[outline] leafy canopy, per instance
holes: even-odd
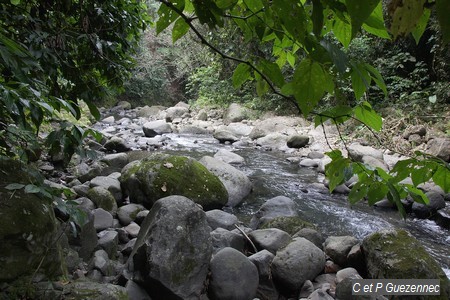
[[[362,30],[384,39],[396,39],[411,33],[418,42],[426,27],[431,9],[435,5],[444,43],[450,42],[450,28],[448,15],[450,0],[392,0],[389,5],[390,29],[385,26],[382,1],[378,0],[275,0],[159,0],[161,4],[156,28],[159,33],[173,24],[172,35],[174,42],[191,30],[206,45],[225,59],[230,59],[238,63],[232,78],[233,85],[238,88],[248,81],[254,81],[259,95],[271,91],[293,102],[305,117],[314,114],[316,127],[329,119],[337,125],[351,119],[357,120],[373,131],[381,131],[382,119],[373,109],[367,100],[369,87],[375,85],[387,96],[387,87],[379,71],[362,58],[350,58],[344,50]],[[397,205],[404,216],[400,200],[409,194],[418,202],[427,203],[427,197],[414,186],[402,184],[401,180],[408,176],[412,177],[415,186],[431,179],[448,193],[450,187],[448,181],[450,169],[448,163],[419,154],[417,158],[396,166],[390,174],[380,169],[372,169],[343,156],[339,151],[333,151],[328,154],[333,158],[326,171],[332,190],[353,174],[357,174],[360,180],[350,195],[350,202],[355,203],[367,196],[371,205],[385,197]],[[199,26],[208,26],[211,31],[224,26],[234,26],[240,33],[242,43],[255,42],[273,49],[268,57],[260,53],[248,53],[241,57],[233,56],[216,46],[199,30]],[[350,78],[351,86],[358,104],[350,106],[345,99],[341,99],[337,80]],[[333,95],[341,104],[325,111],[317,111],[319,102],[327,93]]]

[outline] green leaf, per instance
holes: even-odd
[[[285,83],[283,74],[282,73],[280,68],[276,63],[270,62],[266,60],[262,60],[260,64],[262,68],[262,72],[277,86],[281,88]]]
[[[421,162],[417,162],[416,167],[411,169],[411,178],[414,185],[417,186],[422,183],[427,182],[432,178],[436,170],[436,167],[432,164],[428,163],[428,165],[425,161],[424,165],[418,168],[417,165],[422,164]]]
[[[382,127],[382,118],[374,111],[369,103],[365,101],[360,105],[354,108],[354,110],[355,118],[376,131],[380,131]]]
[[[5,189],[10,190],[16,190],[24,188],[25,186],[24,184],[14,183],[10,183],[12,184],[8,184],[5,188]]]
[[[290,66],[293,68],[295,67],[296,57],[291,52],[287,52],[286,54],[286,58]]]
[[[278,15],[279,20],[283,25],[289,34],[295,39],[303,43],[308,33],[307,28],[307,22],[308,18],[304,9],[298,1],[284,0],[278,0],[272,2],[272,8],[274,12]]]
[[[359,31],[361,26],[368,18],[379,4],[380,0],[367,0],[363,1],[359,0],[345,0],[348,12],[351,16],[352,32],[352,37],[355,37]]]
[[[441,32],[442,32],[444,45],[445,44],[450,42],[450,19],[449,15],[450,9],[450,0],[436,0],[436,10]]]
[[[383,78],[377,69],[372,66],[369,64],[365,63],[364,66],[369,73],[370,73],[372,78],[377,85],[383,92],[385,96],[386,98],[388,94],[386,85]]]
[[[252,12],[256,12],[264,8],[264,6],[261,0],[244,0],[244,2],[247,6]]]
[[[358,202],[364,198],[367,194],[368,190],[368,186],[365,183],[361,182],[357,182],[352,188],[348,196],[348,201],[349,199],[350,204],[354,204]]]
[[[190,28],[188,24],[186,23],[184,19],[180,17],[177,20],[174,24],[172,31],[172,39],[173,43],[174,43],[188,32]]]
[[[352,69],[351,78],[352,86],[356,99],[357,100],[358,100],[363,96],[365,92],[370,86],[371,81],[371,77],[369,73],[364,67],[364,65],[353,63],[352,64]]]
[[[31,194],[35,194],[40,192],[41,190],[41,188],[37,186],[32,184],[27,184],[29,185],[26,185],[24,190],[25,192],[26,193]]]
[[[447,167],[440,165],[437,168],[437,169],[432,178],[435,184],[436,184],[442,188],[445,193],[449,193],[450,191],[450,169]]]
[[[383,15],[382,1],[379,2],[379,3],[372,13],[366,20],[363,25],[364,30],[379,37],[387,39],[390,39],[390,36],[386,29],[384,20]]]
[[[269,89],[269,87],[267,83],[259,74],[255,72],[256,84],[256,90],[259,97],[263,96]]]
[[[425,195],[423,191],[411,185],[406,184],[404,185],[407,190],[409,194],[414,200],[414,201],[422,204],[427,205],[429,204],[429,200],[427,196]]]
[[[420,39],[423,34],[425,31],[431,12],[430,9],[425,9],[416,26],[412,32],[412,34],[415,40],[416,44],[419,44]]]
[[[320,38],[324,23],[324,8],[321,1],[319,0],[312,0],[313,7],[312,11],[311,18],[313,22],[313,32],[316,36]]]
[[[338,18],[335,18],[335,19],[332,26],[334,35],[345,48],[348,48],[352,39],[352,31],[350,23],[346,20],[344,21]]]
[[[156,33],[158,34],[160,33],[176,20],[179,16],[176,12],[167,6],[163,3],[162,3],[158,11],[159,18],[157,22],[156,23]],[[181,11],[184,9],[185,1],[177,1],[177,3],[171,3]]]
[[[333,93],[334,83],[332,77],[324,70],[320,64],[309,59],[304,59],[299,65],[295,71],[293,81],[294,95],[300,108],[305,117],[312,111],[323,96],[326,91]]]
[[[347,168],[349,167],[350,161],[348,158],[339,157],[341,158],[333,159],[326,167],[326,168],[325,172],[326,176],[329,180],[329,188],[330,192],[334,192],[333,191],[336,187],[337,186],[345,182],[345,180],[347,176]]]
[[[334,123],[339,124],[341,124],[347,120],[351,117],[353,111],[351,107],[344,105],[339,105],[330,109],[323,111],[319,114],[315,116],[315,125],[316,127],[330,119],[332,119]]]
[[[346,73],[349,61],[347,55],[337,46],[330,42],[326,40],[322,40],[320,43],[328,53],[329,56],[339,72],[342,74]]]
[[[88,107],[90,112],[95,119],[98,120],[100,119],[100,113],[98,109],[95,104],[90,101],[85,101]]]
[[[370,186],[367,194],[368,202],[369,205],[373,205],[378,202],[385,198],[389,190],[385,182],[373,182]]]
[[[233,87],[238,88],[249,79],[251,75],[250,72],[250,67],[249,65],[244,63],[240,63],[236,68],[233,74],[232,79]]]
[[[238,1],[239,0],[217,0],[216,2],[217,6],[221,9],[229,9],[233,7]]]
[[[15,5],[19,5],[20,4],[20,0],[10,0],[11,4]]]
[[[389,12],[391,16],[392,20],[390,29],[395,39],[400,36],[405,36],[411,32],[415,28],[419,21],[423,13],[424,5],[427,0],[408,0],[406,1],[392,1],[389,6]],[[448,18],[448,14],[446,17]]]
[[[394,184],[390,183],[392,182],[387,182],[387,187],[388,185],[389,192],[387,195],[389,200],[396,205],[397,208],[403,218],[406,219],[406,212],[403,205],[401,201],[399,192]]]

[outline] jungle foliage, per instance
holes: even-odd
[[[375,0],[366,1],[350,0],[331,1],[325,0],[281,0],[277,1],[257,0],[181,1],[159,0],[161,5],[158,11],[159,18],[155,26],[158,33],[170,27],[174,43],[191,30],[201,42],[223,58],[233,61],[237,65],[232,76],[233,87],[239,88],[250,81],[254,82],[258,95],[264,95],[269,91],[295,104],[305,117],[313,115],[317,127],[329,120],[337,126],[349,120],[355,120],[374,132],[382,130],[382,119],[371,106],[370,97],[374,86],[387,98],[389,94],[386,82],[379,70],[360,56],[348,54],[347,50],[351,44],[363,31],[382,39],[397,39],[411,34],[418,44],[425,30],[431,14],[435,13],[438,21],[443,44],[450,42],[450,20],[446,15],[450,8],[450,0],[433,0],[391,1],[384,7],[385,1]],[[332,190],[355,173],[360,179],[350,195],[350,202],[355,203],[366,197],[373,203],[386,197],[398,207],[400,212],[405,215],[400,199],[409,195],[417,202],[428,203],[428,199],[416,186],[431,179],[446,192],[450,192],[450,168],[447,162],[418,153],[417,157],[397,165],[389,174],[378,167],[373,169],[342,156],[341,152],[336,150],[329,153],[333,161],[327,166],[326,173]],[[236,38],[244,45],[252,42],[271,51],[247,51],[243,53],[230,53],[208,37],[226,27],[236,28]],[[331,108],[319,112],[318,105],[325,95],[331,95],[335,101]],[[355,102],[349,103],[342,90],[342,82],[350,82]],[[424,73],[412,74],[411,84],[420,84]],[[402,184],[402,180],[410,176],[414,185]],[[204,34],[201,29],[203,25],[209,27],[210,34]],[[385,21],[383,10],[388,12],[389,19]],[[390,82],[395,84],[395,78],[389,78]],[[406,91],[412,87],[404,86]]]

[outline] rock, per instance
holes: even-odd
[[[160,115],[162,111],[166,109],[166,107],[162,106],[154,106],[148,107],[150,106],[145,106],[139,109],[138,108],[137,114],[136,112],[137,117],[148,118],[155,118]]]
[[[113,215],[117,214],[117,204],[116,200],[110,191],[100,186],[96,186],[88,190],[88,197],[96,204],[97,208],[101,208],[107,211]]]
[[[129,242],[130,240],[130,238],[127,231],[122,227],[123,228],[115,228],[115,229],[118,234],[119,245],[120,244],[125,244]]]
[[[188,107],[178,106],[174,106],[176,107],[171,107],[167,109],[166,110],[166,122],[172,122],[177,118],[182,118],[184,115],[189,113],[189,109]]]
[[[297,209],[295,202],[289,198],[284,196],[277,196],[266,201],[253,216],[250,222],[250,226],[252,229],[256,229],[276,217],[285,216],[287,217],[298,216]]]
[[[239,122],[237,123],[231,123],[226,126],[226,130],[230,131],[230,132],[238,137],[248,136],[254,127]]]
[[[256,145],[263,147],[275,149],[281,149],[286,147],[287,139],[288,141],[288,136],[277,132],[273,132],[275,133],[270,133],[264,136],[257,139],[256,141]]]
[[[119,220],[121,224],[125,226],[129,224],[136,219],[138,213],[146,209],[145,208],[145,207],[139,204],[131,203],[126,205],[125,205],[118,208],[117,215]]]
[[[414,134],[420,136],[418,137],[423,137],[426,135],[427,131],[424,125],[415,125],[411,127],[406,129],[402,136],[403,136],[404,139],[409,139],[410,136]]]
[[[115,120],[114,116],[110,116],[106,118],[105,117],[102,121],[101,119],[101,122],[109,124],[113,124],[115,121]]]
[[[313,284],[310,280],[306,280],[301,289],[299,295],[299,299],[303,298],[307,298],[314,292],[314,288]]]
[[[223,120],[224,124],[228,125],[229,124],[233,122],[238,122],[242,121],[247,118],[248,113],[248,109],[247,109],[236,103],[231,103],[224,115]]]
[[[306,159],[302,159],[299,164],[302,167],[312,167],[314,168],[319,166],[319,161],[313,159],[305,158]]]
[[[101,160],[103,162],[107,164],[111,169],[115,171],[120,171],[127,163],[128,165],[128,157],[126,153],[115,153],[113,154],[108,154],[104,156]]]
[[[182,134],[192,134],[205,135],[210,133],[210,131],[206,129],[195,126],[189,125],[181,128],[180,127],[179,133]]]
[[[127,256],[129,256],[131,254],[137,240],[137,238],[134,238],[130,240],[122,247],[121,253]]]
[[[325,241],[325,239],[321,233],[316,230],[312,228],[307,227],[301,229],[295,233],[292,237],[294,238],[298,237],[302,237],[305,238],[310,241],[314,244],[320,249],[323,249],[323,244]]]
[[[373,168],[377,168],[378,167],[382,169],[382,170],[389,171],[389,167],[388,166],[384,161],[385,160],[381,160],[372,156],[368,156],[366,155],[362,157],[361,162],[364,164]]]
[[[220,143],[224,143],[228,142],[233,143],[239,140],[240,139],[230,132],[225,130],[218,130],[214,132],[213,137],[219,141]]]
[[[197,120],[203,121],[207,121],[208,119],[208,114],[206,110],[202,109],[198,112],[198,113],[196,117]]]
[[[426,194],[429,200],[430,201],[428,205],[423,204],[416,202],[415,201],[412,205],[412,211],[415,215],[417,217],[422,219],[429,218],[430,218],[436,214],[439,209],[445,208],[446,204],[444,198],[440,193],[436,192],[427,192]]]
[[[346,278],[351,277],[356,275],[360,276],[356,269],[350,267],[341,270],[336,273],[336,284],[338,284],[344,280]]]
[[[374,299],[369,296],[362,296],[352,295],[352,285],[354,280],[359,280],[363,278],[355,271],[357,273],[354,273],[351,271],[344,275],[347,277],[345,277],[337,283],[336,288],[336,298],[339,299]],[[339,271],[342,272],[347,272],[346,269]]]
[[[113,226],[113,216],[107,211],[101,208],[98,208],[93,211],[94,219],[94,227],[97,231],[98,232],[104,230]]]
[[[347,265],[357,270],[360,275],[365,277],[367,273],[367,270],[364,261],[364,257],[363,252],[359,243],[352,247],[347,256]]]
[[[216,254],[211,261],[210,266],[211,277],[210,278],[210,283],[208,287],[208,295],[211,300],[225,300],[229,299],[250,300],[255,297],[259,282],[259,275],[256,267],[247,257],[237,250],[228,247],[223,249]]]
[[[258,139],[267,135],[274,132],[279,133],[286,136],[286,141],[288,135],[293,135],[298,134],[295,127],[299,126],[309,126],[305,120],[298,117],[294,117],[278,116],[265,119],[255,123],[252,132],[248,135],[252,139]]]
[[[141,204],[150,209],[154,202],[161,198],[171,195],[182,195],[201,205],[206,210],[221,208],[228,202],[228,193],[225,187],[218,177],[212,173],[200,163],[193,159],[180,156],[173,156],[162,154],[153,154],[142,160],[132,162],[123,169],[121,179],[122,189],[129,197],[131,202]]]
[[[128,280],[125,286],[128,296],[129,300],[151,300],[151,299],[147,292],[143,288],[133,281],[132,280]]]
[[[159,135],[172,132],[172,129],[170,125],[163,120],[157,120],[155,121],[151,121],[144,124],[142,128],[145,136],[150,138]]]
[[[98,270],[105,276],[109,276],[113,275],[114,272],[112,264],[110,264],[110,262],[108,254],[105,250],[101,249],[103,250],[97,250],[94,254],[94,256],[92,262],[94,268]]]
[[[450,284],[449,280],[437,262],[433,259],[425,248],[417,240],[404,230],[388,229],[371,234],[363,240],[362,246],[366,262],[368,274],[368,278],[379,279],[397,278],[408,279],[440,279],[440,299],[450,299]]]
[[[347,264],[347,257],[352,247],[356,245],[359,241],[355,238],[351,236],[330,236],[325,240],[324,247],[324,252],[336,263],[342,267],[345,267]]]
[[[369,146],[364,146],[357,143],[352,143],[352,144],[348,146],[348,148],[349,156],[353,158],[355,161],[362,162],[362,158],[365,156],[370,156],[375,158],[381,161],[383,161],[383,154],[381,151]]]
[[[77,176],[79,180],[83,183],[101,175],[106,175],[108,174],[104,174],[109,171],[109,167],[106,163],[100,162],[95,162],[90,166],[89,166],[83,163],[82,163],[74,168],[76,169],[71,171]],[[81,194],[80,194],[80,196],[86,196]]]
[[[102,187],[110,192],[118,203],[122,203],[122,191],[121,189],[119,180],[116,179],[108,176],[100,176],[93,178],[90,182],[90,187],[98,187],[96,186]]]
[[[61,275],[67,275],[67,270],[65,266],[60,240],[55,238],[58,234],[58,224],[51,203],[46,199],[42,199],[33,194],[25,193],[24,189],[10,190],[4,188],[11,183],[18,184],[22,183],[25,185],[30,183],[30,172],[39,172],[34,168],[21,164],[17,161],[1,158],[0,193],[0,282],[11,281],[19,277],[33,274],[39,267],[39,273],[46,275],[50,280]]]
[[[156,299],[198,299],[204,286],[208,271],[208,266],[212,252],[210,233],[210,228],[207,224],[205,213],[191,200],[182,196],[169,196],[156,201],[143,223],[134,249],[129,260],[133,262],[135,278],[142,278],[142,284],[150,295]]]
[[[254,243],[258,250],[267,250],[274,254],[280,249],[284,247],[291,242],[291,236],[287,233],[279,229],[275,228],[269,228],[267,229],[261,229],[252,231],[248,236]]]
[[[300,230],[304,228],[314,228],[314,225],[301,219],[300,217],[296,216],[289,217],[279,216],[281,217],[276,217],[270,220],[266,223],[259,227],[262,229],[269,228],[277,228],[286,232],[291,235],[292,235]]]
[[[272,263],[272,272],[275,282],[283,288],[293,292],[296,291],[298,292],[306,280],[313,280],[316,276],[322,272],[325,264],[325,255],[323,251],[316,247],[313,243],[303,238],[297,238],[284,248],[278,251]]]
[[[144,210],[140,212],[136,215],[136,217],[135,222],[140,225],[141,225],[146,216],[148,215],[149,211],[150,210]]]
[[[314,291],[309,295],[308,300],[332,300],[335,299],[323,290],[322,289],[318,289]],[[339,298],[342,299],[353,299],[351,298]]]
[[[259,277],[259,285],[257,290],[256,297],[263,299],[279,299],[279,294],[274,283],[272,279],[271,268],[271,264],[275,256],[270,252],[266,250],[262,250],[248,257],[248,258],[256,267],[258,271]]]
[[[296,149],[305,147],[309,142],[309,138],[308,136],[298,135],[292,135],[287,141],[287,146],[290,148],[296,148]]]
[[[116,108],[117,107],[122,110],[127,110],[131,109],[132,106],[131,106],[130,102],[126,101],[120,101],[116,104]]]
[[[64,299],[85,299],[108,300],[122,300],[127,298],[127,291],[124,287],[107,283],[100,283],[89,281],[76,281],[70,282],[64,286]]]
[[[435,222],[440,226],[447,229],[450,229],[450,206],[447,207],[442,209],[438,211],[434,217]]]
[[[225,212],[224,211],[215,209],[216,210],[211,210],[206,212],[206,215],[208,223],[211,228],[211,229],[222,228],[229,230],[232,230],[236,227],[233,225],[238,224],[238,219],[236,216],[229,213]]]
[[[208,156],[205,156],[198,161],[205,166],[210,172],[218,177],[225,187],[228,193],[228,199],[227,206],[234,207],[240,204],[247,195],[251,192],[252,188],[252,184],[247,176],[241,171],[232,166],[212,157]]]
[[[219,227],[214,230],[210,232],[212,243],[213,249],[213,253],[216,253],[222,249],[228,247],[230,247],[242,252],[245,251],[246,241],[242,235],[227,230]]]
[[[125,227],[124,228],[128,234],[131,238],[135,238],[137,237],[140,230],[140,226],[134,222],[131,222],[130,224]]]
[[[117,254],[118,246],[118,233],[115,231],[106,231],[106,230],[99,233],[98,236],[99,237],[98,244],[103,250],[105,250],[108,255],[108,257],[113,259],[116,258]]]
[[[81,225],[78,231],[78,235],[76,240],[72,243],[79,247],[78,252],[80,257],[86,262],[90,261],[91,256],[95,249],[97,249],[98,243],[97,231],[95,227],[95,219],[94,213],[91,213],[89,209],[89,211],[85,211],[87,215],[87,219],[85,224]]]
[[[450,162],[450,139],[446,138],[434,138],[429,141],[427,145],[427,153],[428,153],[442,159],[447,162]]]
[[[104,148],[108,150],[109,151],[122,152],[126,152],[130,150],[131,150],[129,146],[125,141],[125,140],[119,137],[115,136],[113,136],[104,144]]]
[[[78,208],[83,208],[87,211],[91,211],[95,209],[95,203],[90,200],[89,198],[85,197],[81,197],[74,200],[73,201],[78,204]]]
[[[307,157],[311,159],[321,159],[325,157],[325,156],[322,152],[314,151],[310,151],[312,152],[308,153]]]
[[[225,149],[220,149],[214,156],[214,158],[223,161],[224,163],[231,164],[241,164],[245,163],[245,161],[243,157],[237,154],[232,152]]]

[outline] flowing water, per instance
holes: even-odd
[[[350,207],[344,196],[320,192],[313,184],[322,181],[323,175],[312,169],[299,167],[297,164],[287,161],[289,155],[284,153],[264,151],[250,147],[238,148],[228,145],[219,144],[214,138],[206,136],[194,136],[170,134],[164,151],[173,154],[182,155],[198,159],[205,155],[213,156],[219,149],[224,148],[231,150],[245,158],[245,165],[236,167],[249,176],[253,184],[253,191],[241,206],[232,209],[231,212],[238,216],[243,222],[248,222],[251,217],[266,200],[276,196],[283,195],[289,197],[297,203],[300,216],[307,221],[317,225],[320,231],[326,235],[352,235],[361,240],[369,234],[378,230],[392,227],[403,228],[412,233],[439,262],[450,279],[450,240],[449,231],[438,226],[433,221],[414,219],[403,220],[397,211],[382,209],[376,209],[363,203]]]

